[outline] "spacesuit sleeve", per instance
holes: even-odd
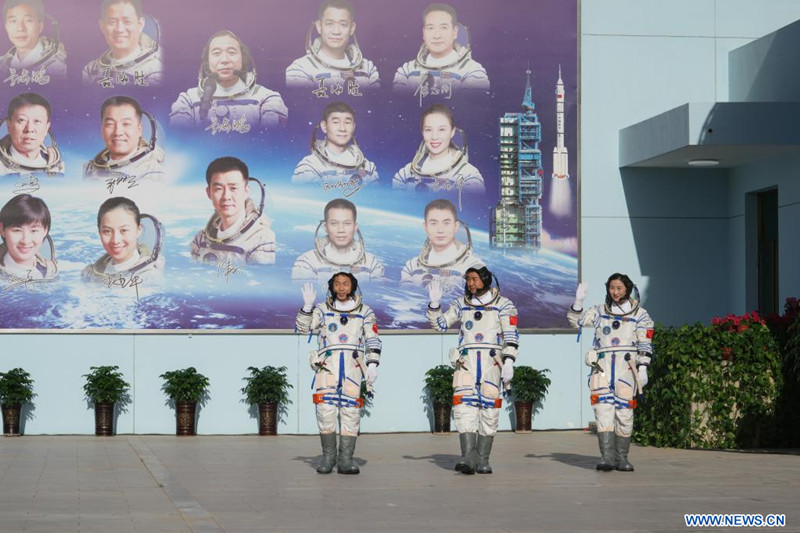
[[[588,327],[596,327],[599,323],[600,314],[599,309],[595,306],[585,310],[577,311],[573,310],[571,305],[567,313],[567,318],[571,327],[575,328]]]
[[[366,60],[364,62],[367,67],[368,77],[368,87],[372,89],[373,88],[380,88],[380,83],[379,74],[378,70],[372,61]]]
[[[379,364],[382,347],[382,343],[378,334],[378,329],[377,318],[372,309],[365,305],[364,313],[363,332],[365,342],[366,364],[375,363]]]
[[[378,258],[373,256],[370,269],[370,274],[371,278],[383,278],[385,275],[385,266]]]
[[[501,304],[499,313],[500,317],[500,323],[503,341],[503,347],[501,353],[502,360],[504,361],[509,358],[515,362],[518,354],[519,339],[518,326],[518,312],[512,301],[504,298]]]
[[[291,181],[293,183],[309,184],[314,183],[321,183],[322,179],[320,173],[312,166],[309,155],[300,161],[297,165],[292,176]]]
[[[192,259],[196,260],[200,260],[200,239],[202,238],[203,230],[197,233],[193,239],[190,244],[190,251]]]
[[[301,334],[317,334],[323,321],[324,317],[323,311],[319,305],[316,305],[311,312],[305,312],[301,308],[296,317],[296,331]]]
[[[308,259],[308,253],[304,253],[296,259],[291,271],[291,280],[313,280],[317,278],[317,275],[313,267]]]
[[[636,328],[637,346],[638,355],[637,358],[637,365],[641,365],[648,366],[651,361],[651,356],[653,352],[652,342],[654,330],[654,324],[652,319],[644,308],[641,308],[642,313],[637,322]]]
[[[477,168],[469,164],[468,169],[469,171],[461,176],[463,179],[463,190],[473,193],[485,193],[485,184],[483,176]]]
[[[488,91],[490,88],[490,83],[485,68],[479,63],[473,60],[471,60],[466,66],[467,70],[462,79],[462,87],[468,89],[484,90]]]
[[[393,90],[400,91],[413,91],[414,89],[413,84],[410,79],[408,75],[409,68],[409,64],[414,62],[408,62],[403,65],[399,67],[395,74],[393,82]]]
[[[412,260],[408,260],[405,264],[401,272],[401,276],[400,281],[402,283],[413,283],[412,268]]]
[[[313,86],[314,80],[312,76],[310,75],[303,69],[302,64],[307,56],[304,56],[294,61],[286,68],[285,75],[286,87],[296,88],[300,87]]]
[[[397,171],[393,178],[392,183],[392,188],[406,188],[406,181],[408,177],[410,168],[410,163],[405,166]]]
[[[261,102],[260,111],[261,124],[263,128],[281,126],[286,125],[288,118],[288,109],[279,93],[271,91],[271,94]]]
[[[375,163],[370,161],[367,166],[368,172],[365,181],[368,183],[375,182],[379,182],[379,175]]]
[[[430,323],[432,328],[441,332],[444,332],[461,319],[461,307],[457,299],[451,303],[451,304],[446,312],[442,312],[441,306],[434,309],[429,306],[426,311],[426,315]]]
[[[191,100],[187,92],[182,92],[176,101],[172,105],[169,117],[170,126],[186,127],[195,126],[195,119]]]
[[[95,70],[94,66],[97,60],[94,60],[85,65],[82,71],[82,80],[85,85],[90,85],[94,83],[95,79]]]

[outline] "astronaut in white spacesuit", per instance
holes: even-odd
[[[158,24],[154,22],[156,34],[155,39],[145,32],[146,17],[142,8],[141,0],[103,0],[99,25],[109,47],[99,58],[88,63],[83,70],[83,82],[87,85],[99,85],[105,88],[111,88],[121,85],[158,86],[163,80],[163,67],[162,52],[159,41]]]
[[[418,256],[407,261],[401,273],[401,283],[407,283],[419,286],[426,286],[433,280],[438,281],[447,295],[461,287],[464,275],[468,268],[479,268],[485,265],[472,251],[472,245],[468,228],[464,224],[467,234],[467,242],[463,243],[456,239],[456,234],[462,224],[458,219],[455,206],[448,199],[437,199],[426,204],[424,227],[428,238]]]
[[[265,192],[260,182],[249,176],[249,169],[244,162],[234,157],[222,157],[210,162],[206,172],[207,187],[206,192],[216,211],[209,220],[205,228],[197,233],[191,244],[191,255],[194,260],[220,265],[221,261],[237,265],[248,264],[275,264],[275,234],[271,227],[271,223],[264,213]],[[249,197],[249,181],[255,182],[261,189],[261,199],[260,206],[256,207]]]
[[[421,99],[431,94],[451,95],[460,90],[474,90],[489,91],[490,85],[485,68],[472,58],[468,30],[463,24],[459,24],[456,11],[451,5],[443,3],[433,3],[423,12],[423,42],[415,60],[408,61],[397,70],[393,83],[393,90],[418,94]]]
[[[428,287],[430,302],[426,315],[432,327],[442,333],[460,321],[459,346],[450,350],[450,360],[456,370],[453,377],[454,399],[454,419],[459,433],[462,455],[455,468],[463,474],[492,474],[489,459],[494,436],[497,432],[503,382],[508,386],[513,376],[513,365],[517,358],[519,342],[517,310],[511,300],[500,295],[499,287],[492,287],[492,274],[486,267],[466,269],[465,296],[453,301],[445,313],[439,305],[443,295],[442,287],[438,281],[431,282]]]
[[[84,165],[84,180],[103,180],[107,182],[127,182],[127,186],[131,187],[145,180],[159,182],[164,180],[165,174],[164,168],[165,152],[157,143],[157,128],[155,120],[149,113],[143,111],[137,100],[127,96],[116,96],[106,99],[101,106],[101,133],[106,147]],[[147,117],[150,124],[151,136],[149,141],[143,138],[143,117]]]
[[[170,125],[185,127],[203,127],[215,134],[220,131],[242,133],[265,130],[285,125],[288,117],[288,110],[280,94],[258,84],[254,61],[249,48],[231,31],[223,30],[212,35],[203,52],[197,87],[189,89],[179,95],[170,112]]]
[[[58,275],[58,269],[55,254],[55,248],[49,234],[51,227],[51,216],[48,208],[44,201],[28,194],[19,194],[12,197],[0,210],[0,235],[2,239],[0,246],[0,280],[25,283],[31,280],[52,280]],[[40,254],[41,248],[46,240],[49,245],[49,254]]]
[[[127,283],[149,287],[162,284],[164,280],[165,258],[161,252],[163,235],[163,229],[161,224],[154,216],[140,213],[138,206],[128,198],[120,197],[113,197],[106,200],[99,208],[97,219],[98,231],[105,253],[95,262],[86,266],[82,272],[82,278],[85,282],[102,284],[110,287],[116,285],[115,280],[124,279]],[[138,241],[143,231],[142,218],[150,218],[155,228],[155,242],[152,249]]]
[[[462,192],[473,194],[485,194],[484,179],[479,170],[469,162],[465,133],[455,126],[455,119],[449,107],[441,104],[433,104],[422,113],[421,128],[423,139],[412,161],[406,165],[395,174],[392,183],[393,188],[422,192],[457,192],[460,199]],[[457,131],[461,133],[462,147],[456,146],[453,140]]]
[[[575,302],[566,315],[572,327],[593,327],[595,331],[592,349],[586,353],[585,363],[592,368],[589,380],[590,396],[595,415],[601,460],[595,467],[601,471],[633,471],[634,467],[628,460],[636,399],[648,381],[647,371],[653,352],[652,342],[654,327],[653,321],[645,309],[639,305],[638,292],[633,283],[627,275],[616,273],[607,278],[605,303],[583,310],[583,303],[588,293],[588,283],[580,283],[576,293]]]
[[[355,35],[356,24],[354,6],[347,0],[326,0],[319,8],[317,20],[313,23],[306,37],[306,55],[294,61],[286,70],[286,86],[292,88],[306,88],[316,92],[322,89],[352,96],[360,96],[363,90],[371,90],[379,88],[380,84],[378,70],[371,61],[363,57]]]
[[[64,174],[65,166],[50,128],[51,107],[48,101],[36,93],[21,93],[11,100],[8,106],[8,117],[5,122],[9,133],[0,139],[0,175],[58,176]],[[50,137],[50,147],[45,144],[48,133]]]
[[[342,271],[351,273],[362,282],[383,278],[384,266],[374,255],[366,251],[358,226],[356,205],[346,199],[338,198],[327,203],[324,210],[324,220],[320,222],[317,231],[324,226],[325,237],[315,236],[315,248],[299,256],[293,266],[291,276],[293,280],[328,280],[333,273]]]
[[[326,191],[338,191],[346,195],[352,195],[366,184],[379,181],[379,176],[374,163],[365,158],[354,137],[356,125],[355,113],[351,106],[343,102],[333,102],[324,108],[321,122],[312,130],[311,153],[303,158],[296,166],[292,179],[292,183],[305,184],[319,184]],[[317,139],[318,128],[325,134],[325,139]]]
[[[63,43],[59,42],[58,26],[54,19],[45,14],[44,6],[42,0],[6,0],[3,7],[3,20],[8,37],[13,46],[8,52],[0,57],[0,82],[4,82],[13,73],[18,76],[23,75],[23,69],[31,76],[40,76],[38,83],[66,77],[66,51]],[[42,35],[46,16],[50,19],[55,34],[52,38]]]
[[[379,338],[376,317],[372,309],[361,301],[356,278],[348,272],[340,272],[333,275],[328,284],[329,295],[324,303],[314,305],[316,293],[310,281],[302,287],[303,305],[296,318],[296,330],[301,334],[316,334],[318,338],[318,349],[310,351],[309,363],[315,372],[313,401],[315,406],[323,453],[322,462],[316,471],[323,474],[330,473],[335,465],[339,474],[359,474],[359,468],[352,460],[360,425],[360,410],[363,405],[361,394],[362,379],[366,380],[368,394],[377,377],[382,345]],[[338,454],[337,458],[336,440],[337,420],[341,426]]]

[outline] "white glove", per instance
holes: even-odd
[[[647,366],[640,366],[638,369],[638,377],[639,385],[642,389],[646,386],[649,381],[647,371]]]
[[[377,380],[378,374],[377,363],[372,362],[367,365],[367,370],[366,379],[367,383],[371,385]]]
[[[512,359],[508,358],[504,362],[501,375],[502,379],[505,383],[510,383],[513,377],[514,373],[513,363]]]
[[[428,288],[430,307],[436,309],[439,305],[443,295],[443,290],[441,282],[435,279],[429,283]]]
[[[583,303],[588,295],[589,284],[586,282],[581,282],[578,286],[575,296],[575,301],[572,308],[577,311],[583,309]]]
[[[303,285],[301,289],[303,300],[304,305],[303,306],[303,311],[310,311],[313,307],[316,297],[316,291],[313,286],[312,282],[308,282]]]

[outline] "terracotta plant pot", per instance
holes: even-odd
[[[196,436],[196,425],[195,423],[197,402],[176,402],[175,406],[176,414],[176,436]]]
[[[278,416],[277,411],[278,405],[274,403],[269,403],[267,404],[259,404],[259,435],[277,435],[277,430]]]
[[[531,432],[532,408],[533,404],[532,402],[514,401],[516,420],[516,427],[515,431],[518,433],[524,433]]]
[[[448,403],[442,403],[434,402],[433,406],[434,420],[434,426],[433,433],[437,434],[442,433],[450,433],[450,420],[452,405]]]
[[[3,433],[6,436],[20,436],[20,417],[21,405],[8,405],[10,406],[2,405]]]
[[[95,403],[95,436],[114,436],[114,402],[110,403]]]

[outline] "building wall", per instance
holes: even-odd
[[[800,215],[800,186],[794,174],[800,161],[790,157],[733,171],[619,171],[618,130],[686,102],[725,101],[728,95],[728,52],[800,17],[800,4],[792,0],[751,1],[747,0],[583,0],[581,4],[581,163],[582,203],[582,278],[591,283],[589,302],[598,302],[604,295],[602,283],[614,270],[628,273],[642,288],[643,302],[658,322],[673,324],[709,319],[716,314],[744,311],[744,193],[778,183],[781,209],[781,297],[798,293],[800,249],[791,241]],[[23,427],[27,434],[57,433],[84,434],[93,432],[92,412],[82,394],[83,375],[94,365],[118,365],[132,385],[133,402],[118,416],[118,433],[173,433],[175,417],[161,390],[160,373],[193,365],[212,380],[208,400],[200,410],[198,430],[202,434],[255,433],[257,425],[240,392],[247,366],[286,365],[295,388],[279,429],[283,433],[314,433],[316,429],[310,397],[311,372],[306,362],[309,347],[303,338],[292,335],[149,335],[3,334],[0,371],[22,365],[35,377],[37,396]],[[361,427],[366,432],[427,431],[431,424],[421,395],[424,371],[446,361],[447,350],[457,341],[455,335],[386,335],[375,403]],[[534,419],[534,428],[583,428],[592,418],[588,404],[582,355],[591,340],[587,334],[577,343],[573,334],[526,334],[521,341],[520,363],[550,369],[553,386]],[[500,429],[511,428],[511,412],[504,408]],[[551,88],[534,86],[534,95]]]

